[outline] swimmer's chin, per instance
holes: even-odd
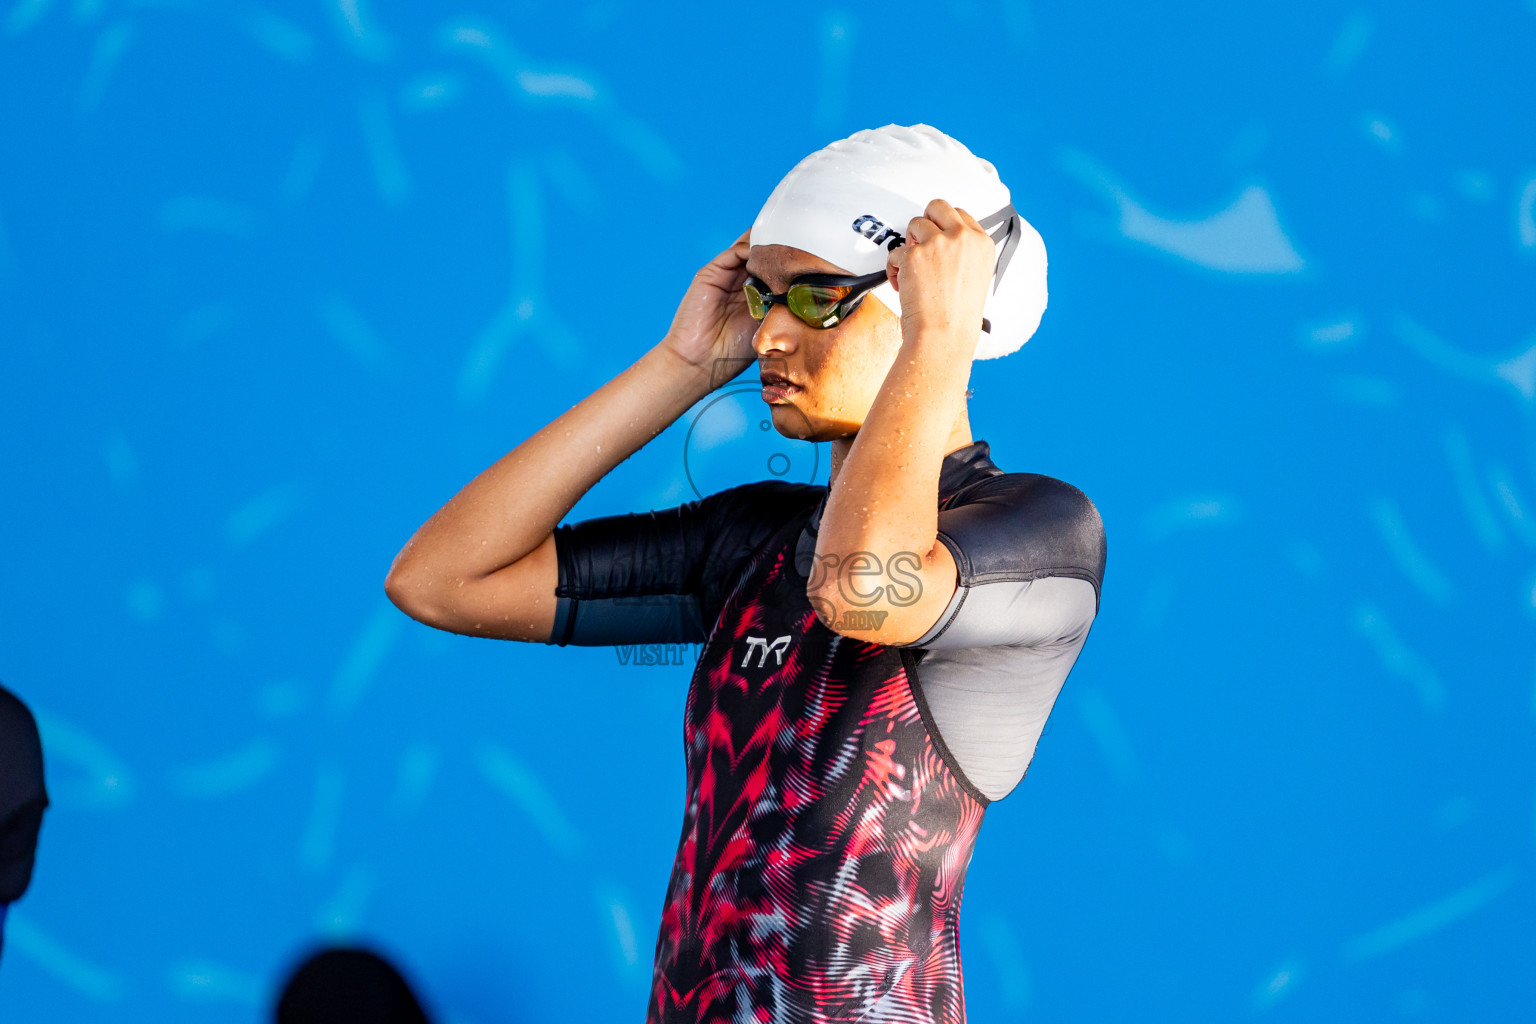
[[[814,429],[797,407],[788,401],[769,402],[771,411],[770,415],[775,431],[788,439],[812,442],[817,440]]]

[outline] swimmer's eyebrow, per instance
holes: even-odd
[[[774,287],[776,282],[770,280],[762,272],[752,269],[750,258],[744,266],[748,274],[772,288]],[[792,281],[796,278],[807,274],[818,273],[816,269],[806,269],[788,276],[787,280]]]
[[[760,271],[752,269],[750,262],[745,266],[747,273],[757,280],[763,283],[772,291],[775,287],[775,282],[771,281]]]

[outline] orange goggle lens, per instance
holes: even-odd
[[[783,298],[790,312],[812,327],[830,327],[842,317],[841,305],[855,289],[850,286],[838,286],[799,283],[791,285]],[[754,319],[763,320],[776,297],[762,291],[749,281],[744,287],[750,314]]]

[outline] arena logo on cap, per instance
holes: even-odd
[[[865,214],[853,221],[852,226],[853,230],[863,235],[877,245],[886,242],[889,238],[892,242],[891,248],[904,243],[904,237],[872,215]]]

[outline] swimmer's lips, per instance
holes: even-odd
[[[764,401],[770,403],[781,403],[787,401],[789,397],[800,392],[802,388],[780,374],[770,373],[762,373],[761,378],[762,389],[761,396]]]

